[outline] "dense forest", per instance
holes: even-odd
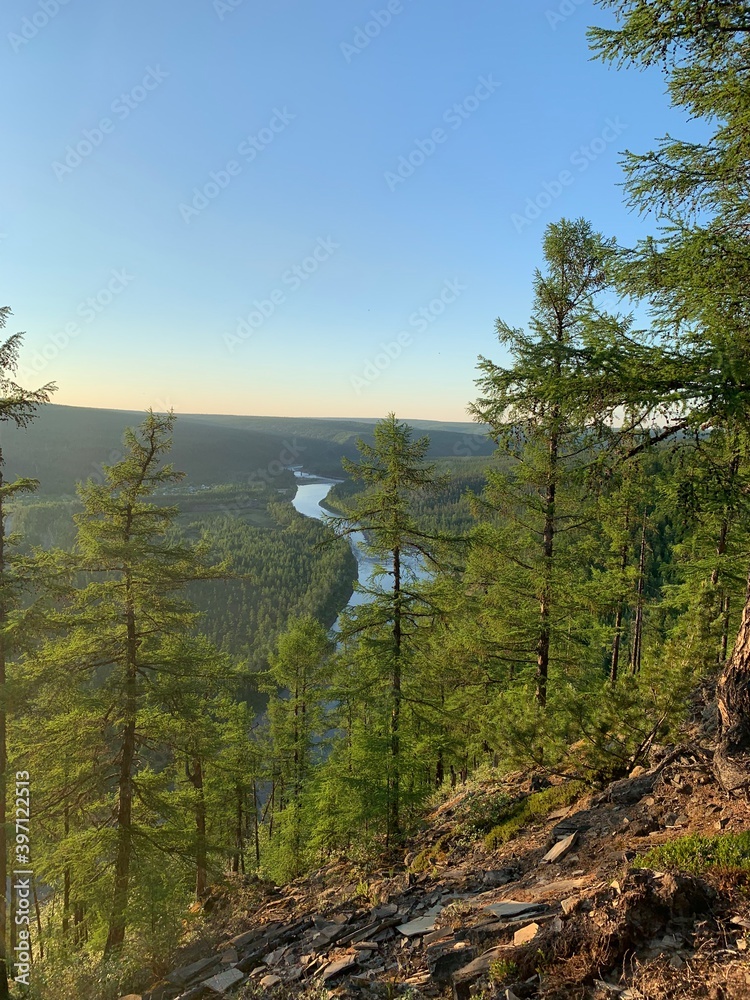
[[[0,457],[15,474],[0,483],[0,884],[15,867],[33,868],[33,904],[19,926],[19,897],[0,903],[0,998],[9,994],[13,949],[33,943],[32,997],[118,997],[137,969],[158,968],[216,882],[244,874],[282,883],[334,857],[365,858],[403,842],[435,789],[463,782],[472,771],[536,767],[593,787],[631,771],[683,721],[696,685],[716,686],[721,729],[715,769],[728,795],[747,789],[750,748],[750,611],[746,578],[750,555],[747,284],[746,91],[747,14],[743,4],[599,1],[618,15],[618,29],[591,31],[593,54],[609,63],[664,66],[673,103],[714,130],[704,146],[667,138],[652,154],[627,154],[625,187],[632,206],[656,213],[664,225],[635,247],[624,248],[585,219],[559,219],[544,232],[527,327],[496,321],[501,361],[480,357],[472,415],[482,430],[482,445],[456,428],[422,434],[390,414],[374,425],[309,427],[302,452],[278,444],[286,428],[241,426],[244,418],[193,421],[191,440],[221,441],[196,474],[178,419],[149,411],[92,471],[92,430],[81,436],[69,469],[45,484],[45,449],[24,457],[25,438],[42,425],[55,386],[25,388],[15,383],[23,336],[13,334],[0,347],[0,417],[10,428]],[[300,466],[344,479],[329,495],[327,523],[301,517],[290,504]],[[380,572],[359,588],[365,600],[345,607],[357,572],[349,540],[362,534]],[[267,473],[247,478],[246,441],[256,440],[249,462]],[[636,306],[650,317],[644,330],[632,318]],[[23,815],[29,793],[32,837]]]

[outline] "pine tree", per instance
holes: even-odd
[[[19,479],[11,483],[4,482],[2,470],[5,457],[0,446],[0,1000],[8,997],[8,918],[6,892],[8,851],[7,835],[8,741],[7,692],[7,661],[12,649],[12,632],[9,618],[11,610],[17,602],[20,580],[14,572],[12,559],[8,554],[5,527],[8,500],[24,492],[33,491],[38,484],[33,480]],[[18,427],[26,427],[34,417],[39,406],[48,402],[55,387],[52,383],[35,390],[28,390],[18,385],[15,381],[23,335],[17,332],[0,344],[0,421],[7,421]],[[4,329],[11,312],[9,307],[0,307],[0,330]]]
[[[319,756],[327,726],[326,709],[330,694],[332,644],[323,626],[310,615],[290,620],[285,631],[278,637],[276,651],[271,658],[267,682],[272,692],[268,708],[275,789],[276,814],[274,825],[274,843],[275,869],[293,878],[303,872],[308,846],[310,819],[305,814],[303,800],[316,759],[316,746]]]
[[[658,235],[642,242],[624,256],[619,280],[623,291],[650,303],[654,331],[662,337],[658,352],[661,357],[640,389],[632,386],[645,418],[659,413],[666,422],[660,438],[682,429],[714,428],[730,435],[741,432],[750,414],[750,322],[746,294],[750,276],[750,253],[747,237],[750,209],[747,197],[747,164],[750,159],[750,137],[746,125],[750,104],[746,68],[750,51],[750,19],[746,3],[735,0],[707,0],[698,5],[690,0],[596,0],[603,9],[614,11],[617,27],[591,29],[591,44],[598,58],[616,65],[661,66],[666,74],[672,105],[708,127],[709,136],[692,141],[665,136],[654,152],[627,155],[625,186],[631,205],[642,212],[653,212],[663,225]],[[745,789],[750,780],[750,587],[734,649],[718,682],[718,701],[723,733],[716,757],[717,773],[728,790]]]
[[[342,461],[345,470],[354,480],[364,482],[365,490],[344,507],[344,515],[331,520],[338,535],[364,534],[366,547],[370,553],[388,562],[380,574],[391,578],[389,587],[369,589],[370,602],[359,606],[343,627],[344,638],[360,636],[370,645],[388,677],[389,737],[387,841],[401,836],[402,714],[404,665],[410,654],[410,643],[422,620],[431,618],[435,612],[416,584],[408,563],[410,559],[422,560],[427,567],[436,565],[435,547],[439,539],[438,533],[422,530],[414,515],[412,505],[414,498],[433,489],[440,483],[433,466],[424,463],[429,446],[428,436],[413,440],[411,429],[391,414],[375,425],[373,446],[358,440],[360,462]]]
[[[547,272],[536,271],[534,280],[535,302],[528,333],[497,320],[498,340],[512,357],[507,368],[481,357],[479,386],[484,395],[471,407],[475,418],[488,424],[504,461],[503,471],[490,471],[480,510],[484,511],[486,524],[475,536],[474,580],[489,590],[488,602],[493,602],[501,619],[497,624],[498,650],[508,663],[511,676],[523,669],[532,654],[536,660],[535,697],[540,708],[547,703],[550,667],[555,659],[565,659],[562,650],[575,610],[571,603],[570,581],[563,572],[562,546],[569,562],[573,538],[593,516],[584,472],[596,459],[611,428],[613,405],[606,377],[608,362],[626,336],[629,321],[601,310],[598,297],[608,288],[607,270],[615,244],[594,232],[589,222],[563,220],[548,227],[543,243]],[[496,582],[501,585],[496,597],[491,594]]]
[[[161,461],[169,449],[174,417],[149,413],[137,430],[126,430],[124,458],[104,470],[104,482],[89,481],[78,488],[83,511],[77,515],[78,539],[73,555],[59,554],[56,560],[73,576],[66,605],[49,615],[48,628],[57,632],[35,652],[27,669],[43,688],[70,687],[77,728],[68,757],[70,772],[77,772],[83,758],[86,798],[76,800],[96,822],[83,833],[96,842],[95,855],[111,864],[115,874],[106,893],[103,886],[104,871],[89,879],[91,898],[107,926],[105,954],[116,952],[124,942],[131,889],[134,885],[133,858],[137,846],[143,855],[160,848],[176,857],[193,857],[199,894],[205,891],[207,856],[205,800],[203,793],[203,763],[217,750],[218,730],[213,718],[212,699],[231,678],[231,665],[204,638],[193,634],[198,617],[181,593],[191,580],[216,578],[224,568],[208,566],[206,552],[177,540],[169,533],[179,510],[158,500],[157,491],[183,477]],[[169,795],[181,772],[190,787],[193,834],[186,834],[184,821],[170,822]],[[96,747],[98,762],[95,787],[80,748],[80,739]],[[68,783],[69,794],[77,787],[75,781]]]

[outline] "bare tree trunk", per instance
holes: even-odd
[[[122,947],[125,935],[132,843],[133,776],[135,763],[137,698],[137,640],[131,575],[126,572],[126,613],[127,635],[126,675],[124,689],[124,720],[118,789],[117,850],[114,887],[108,933],[104,951],[105,957]]]
[[[644,604],[646,547],[647,512],[644,507],[639,560],[639,574],[638,578],[636,610],[634,625],[634,636],[631,657],[631,672],[634,676],[640,673],[642,656],[643,617]]]
[[[44,958],[43,931],[40,907],[37,890],[36,880],[34,878],[33,883],[33,894],[37,927],[37,931],[39,947],[39,956],[42,961]]]
[[[391,683],[391,774],[389,804],[389,836],[397,839],[400,835],[400,722],[402,694],[401,689],[401,656],[402,634],[401,607],[401,564],[400,551],[397,547],[393,552],[393,566],[394,582],[393,587],[394,607],[393,638],[394,644]]]
[[[746,793],[750,787],[750,576],[745,604],[738,634],[733,651],[719,678],[717,686],[717,701],[721,724],[720,740],[714,758],[716,774],[723,788],[729,793]]]
[[[192,768],[186,762],[186,773],[196,793],[194,813],[196,832],[196,897],[199,901],[205,898],[207,889],[207,849],[206,826],[206,810],[204,792],[202,760],[197,756],[193,761]]]
[[[260,868],[260,853],[259,832],[258,813],[257,788],[255,779],[253,779],[254,830],[254,841],[256,864],[256,868]]]
[[[537,645],[536,700],[540,707],[546,707],[549,669],[551,631],[550,623],[551,611],[552,566],[555,530],[557,479],[557,470],[559,443],[557,432],[552,432],[549,443],[549,464],[548,479],[545,500],[545,515],[542,544],[543,568],[543,581],[540,599],[540,629]]]
[[[612,684],[616,684],[618,677],[620,652],[622,636],[623,615],[624,611],[623,606],[624,600],[623,595],[625,575],[627,569],[629,546],[627,540],[623,544],[621,551],[620,568],[620,578],[621,592],[617,601],[610,671],[610,680]],[[624,527],[627,534],[629,526],[629,509],[626,509]]]

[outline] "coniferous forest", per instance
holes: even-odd
[[[627,247],[590,220],[561,218],[544,229],[524,327],[497,319],[497,356],[478,358],[475,399],[466,402],[492,454],[430,454],[430,437],[388,413],[343,458],[321,522],[294,510],[294,464],[328,475],[303,456],[266,481],[217,480],[195,495],[169,453],[179,417],[150,411],[127,431],[117,457],[78,484],[75,496],[38,492],[45,477],[0,479],[0,860],[0,882],[31,857],[34,874],[28,924],[13,923],[14,899],[0,901],[0,998],[15,994],[9,968],[18,942],[32,941],[31,998],[118,997],[136,970],[160,967],[215,884],[245,875],[282,885],[335,858],[385,857],[411,833],[436,789],[454,787],[481,770],[539,769],[595,788],[631,772],[685,720],[695,689],[716,687],[721,732],[713,767],[728,795],[747,789],[750,746],[750,436],[750,321],[748,317],[748,11],[745,3],[600,0],[596,6],[616,13],[619,27],[589,31],[593,56],[612,65],[659,66],[666,74],[672,105],[708,127],[704,144],[666,137],[653,150],[626,154],[625,198],[656,223],[647,239]],[[27,427],[52,401],[55,385],[17,385],[23,335],[11,333],[0,347],[0,419],[12,431],[0,460],[12,466]],[[372,582],[360,585],[350,540],[358,532],[380,569]],[[18,811],[31,789],[32,843]],[[355,587],[364,600],[346,605]]]

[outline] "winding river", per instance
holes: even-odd
[[[323,479],[298,472],[294,474],[298,481],[297,491],[292,503],[297,512],[323,521],[328,513],[321,505],[333,485],[341,480]],[[378,578],[377,573],[378,560],[367,554],[364,545],[364,535],[359,531],[348,537],[358,564],[358,581],[360,586],[370,588],[387,583],[382,576]],[[423,579],[430,575],[414,558],[408,557],[403,562],[404,570],[407,577]],[[355,589],[346,607],[352,608],[367,603],[371,595]],[[334,631],[340,630],[338,618],[333,627]],[[306,482],[307,478],[315,481]]]

